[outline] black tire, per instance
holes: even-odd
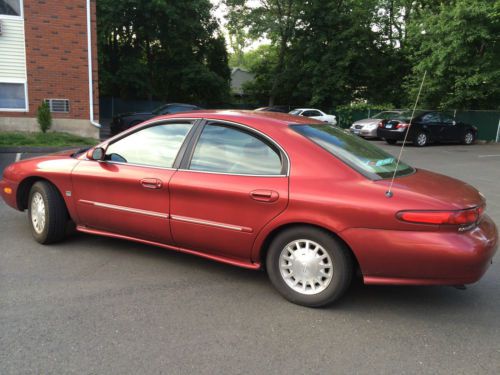
[[[64,238],[67,231],[69,218],[66,206],[64,201],[56,187],[50,183],[45,181],[38,181],[32,187],[29,194],[28,209],[28,218],[31,228],[33,236],[38,243],[47,244],[58,242]],[[39,202],[43,202],[43,211],[37,210]],[[42,219],[44,224],[37,225],[36,223],[41,223]]]
[[[414,136],[412,140],[413,145],[417,146],[418,147],[423,147],[428,145],[429,141],[429,137],[427,133],[422,131],[417,131]]]
[[[475,135],[474,131],[470,130],[466,130],[462,138],[461,143],[465,145],[470,145],[474,144],[475,140]]]
[[[306,226],[300,226],[288,229],[277,235],[270,245],[266,260],[266,267],[270,280],[279,293],[288,300],[296,304],[311,307],[320,307],[331,303],[339,299],[351,283],[353,268],[353,261],[350,252],[343,243],[327,232],[317,228]],[[320,245],[312,248],[317,250],[312,257],[314,263],[320,262],[323,266],[323,260],[318,261],[319,257],[324,258],[326,253],[330,262],[324,263],[328,265],[331,273],[320,273],[322,279],[314,282],[297,283],[297,288],[303,287],[305,292],[299,292],[287,284],[297,282],[302,275],[296,278],[293,271],[298,266],[297,275],[302,271],[305,278],[312,276],[309,273],[318,275],[317,264],[307,265],[298,260],[294,260],[295,266],[291,266],[292,262],[282,258],[282,253],[286,255],[288,250],[294,247],[290,244],[303,243],[310,241],[303,250],[309,252],[311,246]],[[282,270],[280,261],[289,262],[283,267],[289,267],[289,270]],[[319,283],[324,282],[323,278],[330,281],[324,287]],[[282,273],[292,276],[285,279]],[[296,251],[301,251],[295,245]],[[318,288],[318,293],[313,291]],[[305,290],[309,287],[308,293]]]
[[[391,139],[385,139],[386,143],[390,145],[395,145],[397,142],[397,140]]]

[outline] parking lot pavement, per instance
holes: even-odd
[[[330,374],[498,374],[500,367],[500,267],[497,261],[480,282],[463,291],[448,287],[382,287],[354,284],[340,303],[325,309],[309,309],[288,303],[273,290],[264,273],[236,268],[195,257],[139,244],[101,237],[79,234],[58,245],[42,246],[33,241],[24,214],[13,210],[0,201],[0,374],[36,373],[133,374]],[[471,146],[433,146],[422,149],[407,147],[403,159],[417,167],[444,173],[464,180],[479,188],[487,197],[489,214],[500,224],[500,145]],[[375,141],[379,145],[396,156],[400,148]],[[7,154],[0,154],[0,166],[6,166]]]

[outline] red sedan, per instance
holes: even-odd
[[[132,240],[184,252],[251,269],[265,268],[273,284],[281,294],[292,302],[309,306],[321,306],[338,299],[346,289],[355,273],[359,272],[367,284],[429,285],[463,285],[479,280],[491,262],[497,247],[498,237],[496,226],[485,213],[485,198],[471,186],[451,178],[397,162],[392,156],[367,142],[340,129],[314,120],[284,114],[260,112],[200,111],[156,118],[129,130],[87,151],[67,152],[16,162],[5,169],[0,185],[3,198],[13,208],[27,211],[34,238],[40,243],[47,244],[62,240],[70,222],[81,232]],[[391,198],[385,195],[394,171],[396,176]]]

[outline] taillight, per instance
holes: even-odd
[[[449,225],[465,225],[465,226],[476,223],[484,213],[485,205],[471,209],[455,211],[401,211],[396,214],[396,217],[401,220],[406,222],[426,224]]]
[[[405,128],[409,127],[409,124],[405,123],[399,123],[396,127],[396,129]]]

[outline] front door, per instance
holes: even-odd
[[[193,125],[189,122],[183,123],[176,122],[145,127],[112,143],[107,147],[104,161],[85,160],[79,163],[72,173],[73,193],[80,223],[88,227],[109,232],[162,243],[172,243],[170,231],[169,214],[169,182],[175,171],[172,167],[183,142]]]
[[[171,225],[174,242],[180,247],[246,261],[250,259],[251,249],[257,235],[262,228],[286,208],[288,201],[288,162],[283,152],[265,137],[233,124],[212,123],[204,126],[191,157],[173,177],[170,183],[171,201]]]
[[[449,141],[455,141],[459,140],[459,129],[457,125],[453,118],[444,114],[441,114],[441,136],[442,140]]]

